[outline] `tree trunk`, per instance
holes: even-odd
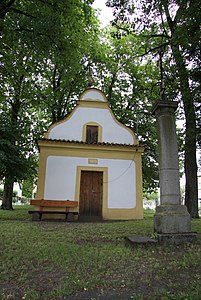
[[[12,204],[12,200],[13,192],[14,181],[8,177],[6,178],[5,179],[4,190],[3,194],[3,198],[2,202],[1,209],[9,210],[13,210]]]
[[[12,204],[13,190],[14,182],[15,181],[12,175],[12,173],[11,175],[7,169],[7,171],[5,177],[4,190],[3,194],[3,198],[2,202],[1,209],[10,210],[12,210],[13,209]],[[11,117],[11,126],[13,135],[11,136],[10,141],[14,148],[16,143],[17,127],[17,120],[21,103],[20,102],[19,98],[17,96],[17,100],[13,103],[12,102]],[[19,93],[20,96],[20,91],[23,78],[24,78],[24,75],[22,75],[20,79],[20,84],[18,93]]]
[[[177,16],[172,20],[168,7],[169,1],[163,1],[163,5],[164,7],[167,20],[171,33],[172,38],[170,44],[175,62],[177,67],[178,76],[179,76],[180,89],[184,106],[185,117],[186,121],[185,142],[185,174],[186,178],[185,197],[185,204],[192,218],[196,218],[199,217],[198,210],[198,189],[197,172],[196,149],[196,117],[194,105],[193,96],[190,89],[189,82],[188,72],[181,51],[180,53],[179,34],[177,31],[177,26],[179,25],[175,21]],[[179,14],[180,12],[179,8],[178,10]],[[182,8],[185,9],[185,7]]]
[[[186,148],[185,155],[185,174],[186,178],[185,195],[185,204],[192,218],[199,218],[198,209],[198,204],[197,185],[198,187],[197,180],[197,172],[195,159],[195,155],[194,151],[188,151]]]
[[[190,90],[187,71],[182,57],[178,46],[173,45],[172,48],[174,58],[176,63],[179,76],[180,88],[184,105],[185,117],[186,121],[185,140],[185,174],[186,178],[185,197],[185,204],[192,218],[196,218],[199,217],[198,210],[198,191],[197,172],[196,149],[196,117],[192,94]]]
[[[117,76],[117,72],[114,72],[112,75],[111,81],[109,86],[108,89],[108,94],[107,98],[109,103],[112,104],[112,94],[115,82],[116,82]]]

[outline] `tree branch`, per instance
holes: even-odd
[[[183,18],[183,13],[185,10],[187,5],[187,1],[180,1],[180,5],[177,11],[176,15],[174,19],[175,24],[177,24],[181,19],[182,16]]]
[[[30,14],[25,12],[13,7],[11,7],[10,11],[13,11],[19,14],[23,14],[22,15],[36,19],[36,17]]]
[[[108,90],[108,96],[107,97],[110,104],[111,102],[112,94],[114,85],[116,81],[117,77],[117,72],[116,72],[112,74],[112,76],[110,84]]]
[[[1,0],[0,3],[0,17],[4,17],[8,10],[14,3],[16,0],[10,0],[6,5],[5,1],[3,1]]]
[[[169,45],[169,43],[168,42],[164,43],[160,45],[149,50],[143,54],[138,57],[142,57],[152,52],[155,52],[157,50],[161,49],[161,48]]]
[[[37,32],[38,35],[40,36],[44,36],[50,39],[52,43],[56,45],[60,51],[61,49],[62,51],[61,47],[59,47],[57,43],[53,40],[51,36],[40,32]],[[21,31],[25,31],[30,33],[34,33],[32,34],[36,33],[34,31],[35,30],[24,28],[17,29],[16,27],[15,31],[19,32]]]
[[[167,1],[165,0],[166,1],[162,1],[162,4],[164,8],[167,19],[168,24],[170,28],[171,34],[173,33],[175,25],[175,21],[173,21],[170,15],[170,14]]]
[[[151,38],[154,37],[158,37],[171,38],[166,34],[162,34],[163,33],[159,34],[155,34],[145,35],[140,35],[143,37],[147,37],[145,38],[149,37]],[[113,23],[113,27],[114,25],[115,27],[128,33],[128,34],[135,35],[133,34],[135,33],[127,28],[122,27],[116,23]]]
[[[167,39],[171,38],[166,34],[151,34],[149,35],[139,35],[142,37],[151,38],[156,37],[169,38]]]

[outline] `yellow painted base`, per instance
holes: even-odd
[[[108,209],[106,214],[104,216],[103,214],[103,219],[106,220],[130,220],[139,219],[143,219],[143,209],[139,211],[140,210],[134,209]]]

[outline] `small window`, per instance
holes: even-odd
[[[93,143],[98,143],[98,126],[87,125],[86,128],[86,143],[92,144]]]

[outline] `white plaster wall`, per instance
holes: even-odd
[[[106,102],[104,101],[106,101],[104,97],[100,91],[92,90],[88,90],[87,92],[80,96],[82,97],[79,99],[84,100],[91,100],[95,101],[97,100]]]
[[[104,167],[108,167],[108,208],[134,208],[136,205],[136,185],[135,162],[128,160],[102,159],[98,159],[98,164],[94,165],[88,164],[88,158],[71,157],[55,156],[49,156],[47,160],[46,176],[45,181],[45,186],[44,199],[57,200],[79,200],[75,199],[76,181],[76,174],[77,166]]]
[[[134,208],[136,205],[136,182],[135,163],[134,161],[126,160],[114,160],[106,159],[104,163],[107,163],[108,169],[108,208]]]
[[[111,112],[107,109],[99,108],[95,108],[77,107],[69,119],[55,126],[50,130],[49,135],[49,139],[54,139],[75,140],[82,141],[82,130],[85,123],[92,122],[96,122],[102,126],[102,141],[111,143],[134,144],[134,137],[130,131],[124,127],[115,122],[114,118],[112,117]]]

